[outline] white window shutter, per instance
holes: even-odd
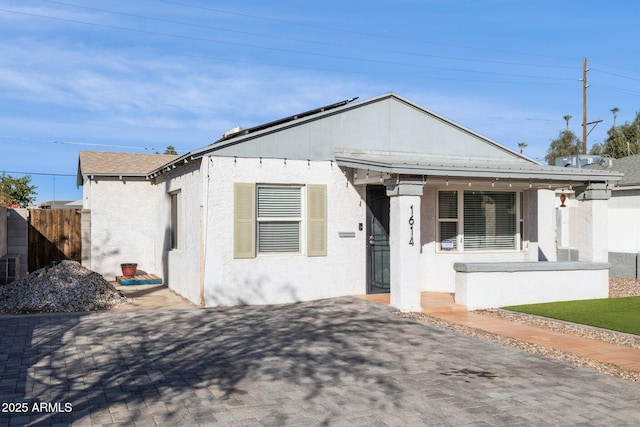
[[[307,256],[327,256],[327,185],[307,185]]]
[[[255,184],[249,183],[234,183],[234,258],[255,258],[255,243],[256,239],[255,232],[255,221],[256,215],[255,208],[256,204],[255,197]]]

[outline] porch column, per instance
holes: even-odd
[[[387,194],[390,198],[390,223],[389,227],[390,259],[390,305],[404,312],[421,311],[420,296],[420,269],[421,233],[420,228],[421,222],[420,213],[421,199],[424,183],[422,179],[403,178],[386,180]]]
[[[555,227],[555,191],[548,189],[539,189],[536,191],[537,205],[537,218],[536,222],[537,232],[537,241],[538,247],[537,260],[542,261],[557,261],[557,249]]]
[[[576,189],[576,197],[579,201],[577,210],[578,222],[577,226],[579,231],[578,253],[579,261],[608,262],[608,200],[611,195],[611,186],[605,183],[591,183],[583,187]]]

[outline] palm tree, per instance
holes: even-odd
[[[519,141],[518,146],[520,149],[520,154],[522,154],[525,147],[527,147],[527,144],[524,142],[520,142]]]
[[[614,107],[610,110],[613,114],[613,128],[615,128],[616,124],[617,112],[619,112],[619,108],[615,107]]]
[[[570,115],[567,115],[563,116],[563,118],[566,122],[566,129],[568,132],[569,128],[569,120],[573,117]]]

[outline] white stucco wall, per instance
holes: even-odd
[[[609,247],[609,251],[614,252],[635,253],[640,252],[640,222],[637,220],[640,215],[640,209],[628,209],[618,208],[616,209],[609,209],[608,214],[608,231],[607,238]]]
[[[539,252],[539,260],[544,261],[557,261],[557,246],[556,223],[556,207],[559,206],[559,198],[555,195],[555,190],[547,189],[539,189],[537,193],[538,246]]]
[[[155,209],[157,213],[157,219],[155,225],[155,235],[157,239],[155,244],[156,264],[156,274],[161,276],[168,287],[196,304],[201,304],[201,253],[204,235],[201,231],[205,196],[203,192],[203,180],[207,180],[207,161],[196,160],[171,172],[160,176],[154,183],[155,191]],[[170,242],[170,194],[179,194],[178,211],[178,247],[172,250]]]
[[[612,197],[609,201],[608,217],[608,233],[607,237],[610,252],[617,252],[636,253],[640,252],[640,223],[638,220],[640,213],[640,190],[623,191],[617,190],[612,193]]]
[[[578,243],[579,256],[579,260],[584,261],[589,261],[606,262],[608,259],[608,200],[589,200],[587,201],[580,201],[577,208],[577,224],[580,235]]]
[[[20,274],[22,278],[28,271],[28,248],[29,210],[25,208],[8,209],[9,215],[7,220],[8,224],[7,237],[7,254],[13,254],[20,255]]]
[[[83,188],[84,207],[91,210],[91,269],[101,274],[108,280],[113,280],[122,274],[120,263],[138,263],[138,269],[150,273],[155,273],[155,224],[156,220],[155,199],[155,189],[147,180],[128,180],[122,181],[116,178],[85,182]]]
[[[205,269],[205,300],[207,306],[242,304],[282,303],[366,293],[366,252],[365,231],[366,205],[364,197],[364,186],[356,188],[350,183],[344,173],[333,161],[298,161],[279,159],[269,159],[221,157],[210,157],[212,178],[209,184],[209,203],[207,209],[207,241]],[[233,259],[233,194],[235,182],[279,184],[327,184],[327,256],[309,257],[303,254],[287,255],[259,255],[250,259]],[[355,238],[339,238],[339,232],[355,232]],[[359,223],[363,223],[363,230],[359,231]]]
[[[504,307],[510,305],[533,304],[549,302],[608,298],[608,268],[597,270],[575,270],[499,272],[476,272],[472,273],[456,272],[455,303],[464,305],[470,310]]]

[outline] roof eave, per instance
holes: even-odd
[[[169,172],[174,169],[180,166],[201,158],[208,153],[204,148],[199,150],[192,151],[168,163],[145,174],[147,179],[152,179],[162,174]]]
[[[87,173],[82,173],[83,181],[89,179],[93,180],[101,178],[117,178],[120,180],[132,179],[132,178],[148,180],[149,178],[148,174],[144,173]]]
[[[619,185],[612,190],[619,191],[629,191],[640,190],[640,184],[624,185],[617,184]]]
[[[347,158],[336,156],[337,163],[342,166],[358,169],[366,169],[389,174],[414,175],[448,177],[476,178],[525,179],[540,179],[556,181],[590,181],[617,182],[622,178],[622,174],[616,173],[585,173],[578,170],[567,170],[570,168],[558,168],[544,167],[537,169],[506,167],[501,168],[488,166],[484,167],[474,166],[465,167],[446,165],[419,165],[386,163],[381,161],[376,161]]]

